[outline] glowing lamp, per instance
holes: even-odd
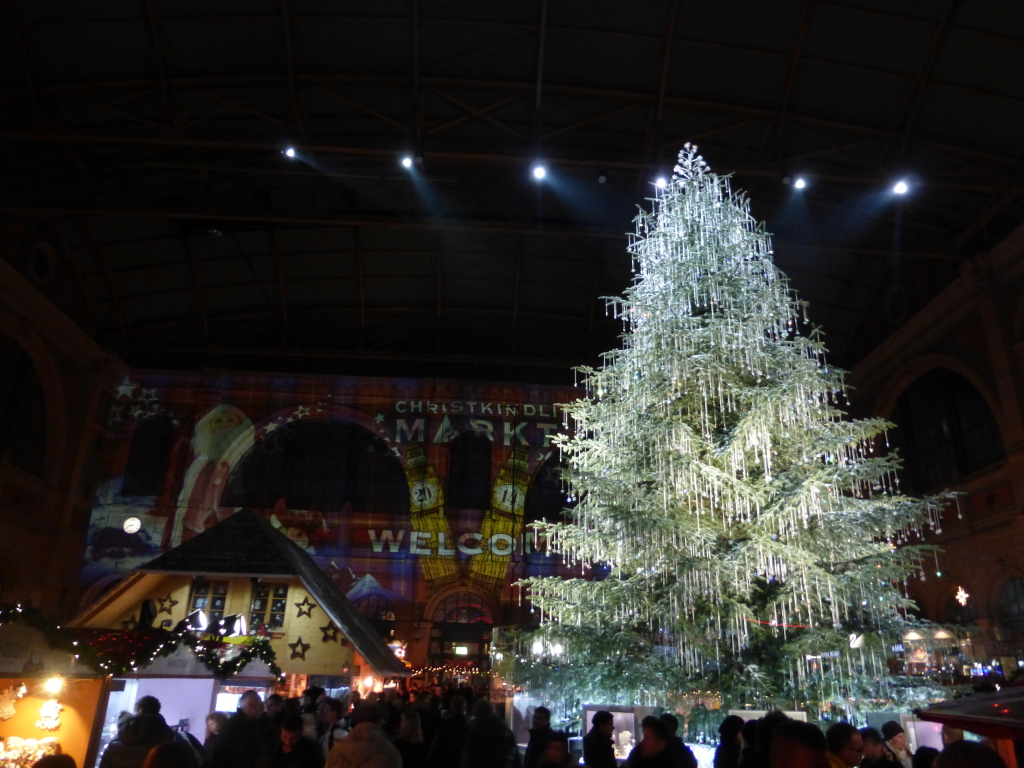
[[[667,187],[667,179],[664,177],[658,177],[655,182],[655,184],[659,189],[663,189]]]
[[[541,180],[545,178],[547,173],[546,168],[542,165],[538,164],[533,167],[532,174],[536,180]]]
[[[469,652],[467,646],[455,646],[454,651],[455,655],[466,656]]]
[[[794,187],[797,189],[804,189],[806,186],[806,180],[802,178],[797,178],[794,183]]]
[[[901,195],[908,193],[909,188],[906,182],[902,180],[900,180],[893,186],[892,191],[894,194]]]
[[[296,151],[294,147],[287,147],[283,153],[289,158],[294,158],[296,155]]]
[[[374,683],[374,678],[371,676],[366,676],[363,680],[363,684],[365,688],[372,688]]]
[[[413,159],[409,156],[404,156],[401,161],[402,166],[407,169],[411,168],[413,164]]]
[[[59,677],[54,677],[45,681],[43,688],[45,692],[53,696],[55,696],[59,694],[63,688],[64,684],[64,680]]]

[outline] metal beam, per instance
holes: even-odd
[[[804,9],[791,55],[788,69],[784,80],[776,124],[762,155],[768,161],[772,160],[782,141],[794,82],[814,6],[816,0],[805,0]]]
[[[482,119],[512,134],[517,137],[528,141],[529,137],[501,121],[488,114],[485,109],[474,108],[457,98],[443,91],[437,90],[434,92],[443,99],[465,111],[470,117]]]
[[[265,141],[179,138],[162,136],[129,136],[110,134],[0,131],[0,140],[20,140],[56,143],[120,144],[164,148],[190,148],[221,149],[234,151],[249,150],[267,153],[280,152],[280,144]],[[433,150],[424,153],[425,158],[476,165],[485,164],[519,165],[528,163],[531,158],[526,154]],[[583,159],[567,156],[545,158],[549,164],[569,168],[613,168],[623,170],[656,170],[659,164],[632,160]],[[294,144],[297,150],[310,153],[388,158],[394,158],[394,149],[366,146],[319,144]],[[961,181],[936,178],[927,181],[930,187],[991,192],[1013,190],[1024,191],[1024,185],[1007,181]],[[876,187],[888,184],[890,177],[832,173],[819,173],[815,178],[826,181]],[[740,176],[774,178],[779,174],[774,167],[719,167],[715,169],[720,173],[730,173]],[[483,116],[524,139],[529,138],[488,116]],[[452,101],[471,114],[479,111],[456,100]],[[1015,167],[1015,162],[1006,159],[1007,168]]]
[[[14,215],[46,218],[74,216],[108,218],[141,218],[242,223],[260,225],[275,224],[301,226],[346,227],[413,231],[422,230],[470,232],[495,235],[526,235],[540,237],[625,241],[628,236],[603,228],[546,226],[542,229],[512,222],[493,222],[466,220],[344,216],[322,217],[194,212],[175,210],[145,210],[60,207],[25,207],[0,205],[0,211]],[[884,257],[891,252],[878,249],[855,247],[829,247],[795,244],[786,246],[795,249],[825,252],[841,251],[853,254]],[[949,254],[941,251],[903,251],[902,256],[909,258],[934,259],[948,258]]]
[[[359,302],[358,306],[360,327],[359,344],[360,349],[365,348],[366,322],[366,291],[364,265],[361,234],[359,227],[353,227],[354,253],[357,271],[358,287],[358,298]]]
[[[74,253],[66,237],[59,220],[53,219],[52,226],[73,273],[84,298],[93,322],[98,328],[103,322],[94,299],[88,285],[85,280],[80,267],[75,258]]]
[[[193,252],[188,243],[187,236],[181,234],[180,241],[182,246],[187,256],[194,288],[199,298],[199,305],[204,331],[207,336],[210,336],[208,306],[201,280],[199,275],[197,263]]]
[[[674,38],[674,33],[679,5],[679,0],[672,0],[665,29],[662,54],[662,62],[659,76],[656,101],[649,121],[645,143],[645,154],[649,154],[656,142],[662,119],[664,110],[667,82],[670,70],[672,49]]]
[[[927,49],[924,61],[916,77],[907,101],[902,111],[900,126],[900,137],[899,148],[901,155],[905,153],[917,114],[919,105],[939,52],[943,43],[951,21],[960,4],[961,0],[950,0],[944,13],[940,20]]]
[[[468,121],[472,120],[484,114],[497,110],[522,98],[521,94],[512,94],[479,110],[479,115],[467,113],[438,125],[433,126],[426,131],[426,135],[435,135]]]
[[[992,219],[1013,202],[1021,193],[1017,191],[1011,190],[1004,193],[990,205],[979,215],[974,220],[953,242],[950,248],[954,251],[959,251],[975,234],[986,226]]]
[[[411,80],[413,113],[412,118],[412,131],[416,146],[416,152],[422,152],[424,113],[422,102],[420,71],[420,29],[419,0],[412,0],[412,76]]]
[[[168,80],[170,72],[170,63],[162,33],[158,11],[154,0],[146,0],[147,16],[148,23],[154,46],[154,59],[157,66],[159,88],[167,117],[173,127],[178,127],[185,121],[174,103]]]
[[[306,127],[296,83],[292,32],[291,27],[291,15],[289,0],[281,0],[282,15],[281,16],[283,36],[285,48],[285,61],[290,103],[295,128],[302,134],[306,134]]]
[[[268,235],[278,283],[281,308],[282,323],[286,332],[289,326],[288,313],[288,296],[286,283],[279,246],[274,227],[268,227]]]
[[[541,12],[539,21],[537,58],[535,70],[536,74],[535,96],[534,111],[539,112],[541,108],[542,98],[547,23],[548,9],[548,0],[542,0],[541,7]]]
[[[87,244],[94,256],[102,274],[109,298],[114,305],[121,329],[123,339],[126,344],[129,339],[129,322],[118,290],[104,254],[95,239],[87,219],[84,226]]]

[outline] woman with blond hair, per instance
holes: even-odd
[[[402,758],[403,768],[425,768],[428,746],[425,742],[423,735],[420,716],[414,709],[406,709],[401,716],[400,728],[394,742]]]

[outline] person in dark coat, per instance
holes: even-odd
[[[540,706],[535,709],[532,719],[532,726],[529,730],[529,739],[523,761],[523,768],[538,768],[541,757],[553,732],[550,726],[550,709]]]
[[[174,733],[167,725],[160,711],[160,701],[151,696],[144,696],[136,703],[136,715],[126,719],[119,729],[116,738],[107,746],[100,763],[100,768],[141,768],[150,750],[158,744],[175,741]]]
[[[741,729],[740,733],[742,744],[741,748],[739,766],[745,766],[750,765],[756,751],[757,741],[756,735],[759,721],[754,718],[745,722]]]
[[[408,709],[400,714],[400,723],[394,743],[402,758],[403,768],[425,768],[428,748],[424,739],[419,714],[416,709]]]
[[[467,703],[463,696],[457,694],[452,696],[449,702],[450,716],[440,722],[428,755],[427,768],[455,768],[460,762],[468,721],[466,714]]]
[[[323,768],[325,762],[323,752],[318,743],[303,735],[304,722],[301,716],[287,715],[281,721],[279,741],[275,748],[264,753],[258,764],[258,768]]]
[[[221,737],[214,749],[210,763],[210,768],[253,768],[268,752],[276,749],[279,739],[278,730],[264,710],[262,701],[256,691],[250,690],[243,693],[240,698],[238,711],[230,717],[221,732]]]
[[[723,720],[718,729],[720,736],[720,742],[716,749],[713,764],[714,768],[738,768],[741,750],[741,731],[745,721],[738,715],[729,715]]]
[[[682,740],[678,733],[679,720],[673,713],[666,712],[658,717],[666,726],[670,734],[670,749],[673,753],[673,765],[683,768],[698,768],[698,762],[692,751]]]
[[[520,768],[518,749],[512,733],[494,713],[489,700],[480,699],[474,704],[473,713],[474,717],[467,727],[462,756],[460,763],[461,768]]]
[[[617,768],[617,762],[614,755],[613,736],[614,730],[614,716],[608,711],[598,711],[591,717],[592,728],[583,739],[583,753],[584,765],[588,768]]]
[[[569,768],[578,764],[578,759],[570,753],[568,733],[560,732],[552,732],[547,741],[547,745],[540,758],[539,768]]]
[[[647,716],[641,721],[642,739],[631,752],[627,761],[629,768],[677,768],[672,758],[676,757],[672,748],[670,731],[664,722],[654,716]]]

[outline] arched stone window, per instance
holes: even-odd
[[[963,477],[990,466],[1005,457],[1002,439],[995,419],[985,400],[964,377],[948,369],[938,368],[920,377],[900,395],[892,419],[898,425],[892,436],[904,461],[903,482],[911,492],[923,493],[959,482]]]
[[[1015,630],[1024,630],[1024,579],[1017,577],[1012,577],[1006,581],[1000,592],[999,599],[999,615],[1003,624]]]
[[[449,469],[447,505],[452,508],[473,509],[487,509],[491,502],[491,442],[484,434],[477,432],[468,432],[460,435],[451,442],[449,449],[450,462]]]
[[[231,475],[221,503],[225,506],[245,506],[258,509],[273,509],[282,499],[286,508],[294,510],[341,511],[347,507],[353,511],[388,514],[409,514],[409,492],[404,470],[388,445],[358,425],[340,421],[302,421],[278,428],[253,446],[238,463]]]
[[[0,461],[5,460],[14,466],[38,477],[42,476],[46,447],[46,411],[42,388],[30,357],[20,345],[7,335],[0,333]]]
[[[174,426],[170,418],[165,416],[151,416],[137,424],[133,433],[131,450],[125,472],[121,491],[122,495],[145,496],[155,496],[161,493],[170,455],[175,441]]]
[[[490,625],[494,623],[492,611],[479,596],[469,591],[462,591],[451,594],[436,606],[430,620],[435,623],[470,624],[485,624]]]

